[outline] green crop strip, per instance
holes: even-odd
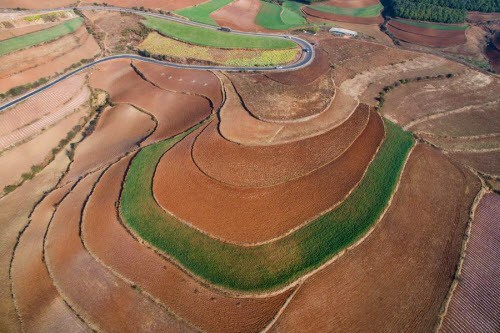
[[[82,25],[83,19],[78,17],[53,27],[43,30],[12,38],[0,42],[0,56],[46,42],[52,41],[77,30]]]
[[[309,8],[323,12],[337,15],[357,17],[374,17],[379,16],[382,9],[383,9],[383,5],[379,3],[375,5],[367,7],[357,8],[346,8],[324,5],[316,5],[308,6]]]
[[[233,2],[233,0],[214,0],[195,6],[182,9],[173,12],[179,15],[183,16],[193,21],[207,24],[216,26],[217,24],[210,16],[211,13]]]
[[[146,241],[173,258],[194,274],[214,284],[231,289],[245,291],[264,291],[278,288],[291,282],[321,265],[343,249],[353,243],[369,230],[381,215],[387,205],[399,179],[405,162],[413,144],[412,135],[386,120],[386,137],[377,155],[369,166],[365,176],[359,185],[346,200],[335,209],[281,239],[261,245],[250,247],[244,247],[222,242],[198,231],[181,222],[158,206],[152,194],[151,186],[155,168],[163,154],[186,136],[190,131],[142,149],[133,160],[125,180],[121,201],[120,211],[125,223]]]
[[[153,17],[146,17],[143,23],[148,27],[159,32],[164,35],[181,41],[197,45],[219,48],[230,49],[289,49],[297,46],[293,41],[281,38],[241,35],[193,26]]]
[[[415,21],[411,20],[399,19],[395,19],[395,21],[408,25],[423,28],[438,30],[445,30],[449,31],[462,30],[466,30],[468,27],[468,25],[456,25],[442,24],[427,22]]]
[[[269,2],[261,1],[261,8],[259,12],[256,17],[256,23],[261,26],[267,29],[276,30],[287,30],[295,27],[307,25],[307,21],[299,14],[285,6],[282,7],[278,5]]]

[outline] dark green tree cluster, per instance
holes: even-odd
[[[496,12],[500,12],[500,0],[384,0],[383,2],[388,12],[393,16],[417,20],[450,23],[461,23],[465,21],[467,15],[467,11]]]

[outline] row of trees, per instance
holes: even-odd
[[[440,22],[447,23],[460,23],[464,22],[468,11],[495,12],[500,12],[500,0],[385,0],[383,2],[389,13],[393,16],[417,20]]]

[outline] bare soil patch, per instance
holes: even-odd
[[[466,37],[465,30],[445,30],[429,29],[408,25],[397,21],[391,20],[387,26],[388,30],[397,38],[406,42],[438,48],[447,47],[464,44],[466,41]]]
[[[493,332],[498,328],[498,319],[500,315],[500,301],[494,296],[500,288],[500,282],[497,278],[500,274],[499,266],[495,264],[500,261],[498,250],[499,229],[498,220],[500,213],[500,195],[493,193],[489,193],[482,198],[477,208],[472,225],[460,279],[454,291],[441,327],[440,332],[476,331]]]
[[[151,119],[149,115],[139,111],[130,105],[121,104],[104,111],[100,117],[93,133],[80,144],[76,149],[72,165],[65,177],[63,181],[74,180],[93,170],[104,167],[138,146],[139,142],[154,130],[155,124]]]
[[[480,188],[480,183],[471,173],[455,165],[436,150],[427,146],[417,145],[410,157],[402,177],[400,186],[386,214],[369,237],[365,241],[330,265],[310,278],[303,284],[278,321],[273,330],[277,332],[324,331],[332,332],[363,331],[369,330],[390,332],[415,331],[427,332],[432,331],[437,322],[442,302],[446,296],[455,271],[468,218],[470,206]]]
[[[126,103],[134,106],[151,114],[158,121],[158,126],[153,134],[145,142],[145,144],[170,137],[176,134],[180,133],[198,123],[210,115],[212,109],[208,100],[205,98],[193,95],[188,95],[160,89],[142,79],[133,69],[130,65],[130,61],[124,60],[105,62],[94,69],[90,76],[90,82],[91,86],[102,89],[108,92],[112,101],[116,103]]]
[[[214,19],[219,26],[223,26],[242,31],[266,31],[264,29],[255,23],[255,19],[260,10],[261,4],[259,0],[236,0],[231,3],[210,14],[210,17]]]
[[[264,328],[271,320],[289,296],[292,290],[271,297],[245,298],[234,297],[212,290],[201,284],[169,261],[157,254],[153,250],[139,242],[130,235],[117,218],[116,203],[119,199],[121,186],[130,158],[126,158],[111,167],[101,179],[91,197],[84,213],[82,238],[89,250],[108,266],[136,284],[143,290],[149,293],[177,315],[205,331],[244,332],[257,332]]]
[[[476,170],[480,172],[485,173],[492,176],[499,177],[500,175],[500,148],[499,150],[488,152],[467,152],[449,153],[448,155],[453,158],[458,160],[470,166]]]
[[[376,113],[372,113],[365,130],[346,152],[332,162],[303,177],[275,186],[263,188],[241,188],[225,185],[208,177],[197,168],[192,159],[192,146],[200,130],[196,131],[164,154],[157,167],[153,183],[153,192],[158,203],[168,212],[217,238],[237,243],[253,243],[266,241],[278,237],[291,230],[331,209],[344,199],[362,178],[384,136],[384,130],[382,120]],[[209,126],[204,130],[216,130],[215,126]]]
[[[344,123],[338,127],[321,135],[291,143],[268,146],[245,146],[226,140],[214,127],[218,126],[215,122],[208,126],[197,138],[193,146],[193,159],[197,166],[209,177],[229,185],[237,187],[264,187],[273,186],[305,175],[332,161],[341,155],[357,138],[363,131],[369,119],[369,107],[359,107],[352,116]]]
[[[85,201],[100,173],[94,173],[81,181],[62,202],[55,213],[47,232],[45,247],[45,258],[48,269],[56,287],[66,300],[85,320],[101,330],[109,331],[132,332],[147,331],[151,332],[180,331],[191,331],[185,324],[174,318],[172,314],[161,308],[143,294],[132,288],[128,283],[114,275],[111,271],[95,260],[84,248],[79,236],[80,214]]]

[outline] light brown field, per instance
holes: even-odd
[[[259,0],[236,0],[231,3],[210,14],[210,17],[214,19],[219,26],[223,26],[242,31],[266,31],[264,29],[255,23],[255,19],[260,10],[261,4]]]

